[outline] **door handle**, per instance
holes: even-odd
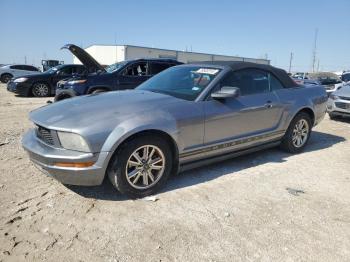
[[[267,108],[272,108],[273,107],[272,102],[273,101],[267,101],[265,105],[263,105]]]

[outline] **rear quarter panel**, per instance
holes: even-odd
[[[310,109],[313,111],[315,118],[313,125],[317,125],[321,121],[325,115],[326,111],[327,96],[326,92],[322,86],[300,86],[293,88],[288,88],[277,90],[276,93],[280,99],[285,108],[283,119],[281,125],[281,129],[285,130],[288,128],[289,124],[299,111],[306,108]]]

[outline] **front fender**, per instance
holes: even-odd
[[[179,140],[177,128],[177,123],[174,117],[170,114],[166,112],[162,111],[147,113],[143,113],[136,116],[132,117],[127,120],[120,123],[110,134],[103,145],[101,151],[115,152],[115,151],[125,140],[131,136],[144,131],[150,130],[154,130],[161,131],[171,136],[177,144]]]

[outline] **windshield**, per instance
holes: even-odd
[[[170,95],[179,98],[192,101],[196,99],[199,95],[209,84],[216,76],[221,70],[216,68],[212,68],[197,66],[181,66],[177,67],[172,67],[158,74],[142,84],[136,89],[141,90],[145,90]]]
[[[122,67],[128,63],[127,61],[122,61],[124,62],[120,62],[113,64],[112,64],[107,67],[106,66],[106,70],[109,74],[110,73],[114,72]]]

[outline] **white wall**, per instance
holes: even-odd
[[[102,65],[108,65],[125,60],[124,52],[125,48],[124,46],[99,46],[95,45],[87,48],[85,50]],[[78,60],[74,55],[73,62],[75,64],[81,64],[80,60]]]
[[[150,48],[139,47],[131,46],[126,46],[126,58],[127,60],[141,58],[171,58],[176,59],[176,51],[169,50],[165,50]]]
[[[189,52],[170,50],[166,50],[154,48],[131,46],[126,46],[120,45],[116,46],[94,45],[85,49],[88,53],[96,59],[100,64],[105,65],[109,65],[118,62],[126,60],[141,58],[172,58],[185,63],[191,62],[208,61],[243,61],[267,64],[269,64],[269,60],[238,57],[234,56],[218,55]],[[81,63],[78,59],[74,57],[73,62],[76,63]]]

